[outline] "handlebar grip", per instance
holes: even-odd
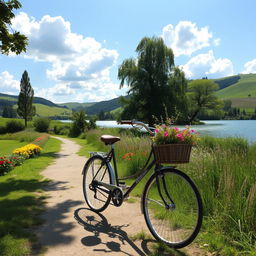
[[[121,120],[120,123],[123,124],[127,124],[132,125],[134,123],[130,120]]]

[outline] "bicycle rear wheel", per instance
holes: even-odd
[[[84,197],[89,207],[96,212],[100,212],[106,209],[110,202],[111,198],[110,191],[106,188],[102,186],[93,184],[95,180],[110,184],[114,182],[110,171],[107,164],[103,157],[99,155],[95,155],[89,159],[85,165],[83,174],[83,189]]]
[[[174,248],[181,248],[186,246],[194,240],[200,230],[202,222],[202,201],[199,193],[194,183],[187,175],[180,171],[172,168],[167,167],[157,173],[153,174],[147,182],[143,193],[142,202],[144,216],[148,227],[153,236],[158,240],[159,240]],[[163,199],[167,202],[167,207],[163,200]]]

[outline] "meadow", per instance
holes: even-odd
[[[193,149],[190,163],[178,166],[178,168],[184,171],[194,180],[198,187],[203,199],[204,211],[204,218],[203,227],[197,240],[201,244],[207,244],[209,250],[217,252],[221,255],[255,255],[256,247],[256,228],[255,224],[256,214],[256,162],[255,158],[256,152],[256,144],[250,145],[245,139],[239,138],[223,138],[203,137],[198,144]],[[150,149],[151,141],[149,137],[144,135],[138,137],[136,133],[117,129],[100,129],[87,132],[82,139],[75,139],[83,147],[80,154],[88,156],[88,151],[106,151],[107,149],[99,139],[100,135],[105,134],[121,135],[121,141],[116,144],[118,164],[121,176],[126,176],[136,173],[142,165]],[[133,192],[133,196],[140,196],[146,178]],[[123,157],[128,153],[128,157]],[[128,184],[133,181],[128,180]]]

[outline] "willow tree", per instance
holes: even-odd
[[[20,86],[20,92],[18,98],[18,106],[17,111],[18,115],[24,119],[25,123],[25,127],[27,127],[27,121],[32,119],[32,116],[34,116],[36,112],[36,110],[32,103],[33,103],[34,91],[30,83],[30,81],[27,70],[26,72],[25,70],[24,72],[21,79]]]
[[[128,85],[129,89],[128,94],[131,95],[127,103],[124,108],[123,116],[137,118],[146,122],[150,125],[154,125],[155,119],[164,120],[169,116],[171,107],[170,96],[171,93],[169,81],[173,71],[174,65],[174,58],[173,51],[165,45],[162,38],[152,37],[153,38],[146,37],[141,40],[136,49],[138,56],[137,58],[125,59],[119,68],[118,77],[121,80],[120,85],[121,89],[124,85]]]

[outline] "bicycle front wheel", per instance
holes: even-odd
[[[111,198],[110,191],[103,186],[95,184],[95,181],[103,182],[108,184],[112,184],[113,180],[109,169],[104,158],[99,155],[95,155],[89,159],[85,165],[83,175],[83,189],[84,197],[89,207],[96,212],[100,212],[106,209],[110,202]]]
[[[202,201],[199,193],[194,183],[187,175],[180,171],[172,168],[166,168],[152,175],[146,184],[143,194],[142,201],[143,211],[146,222],[149,229],[152,234],[156,239],[161,241],[174,248],[181,248],[186,246],[194,240],[200,230],[202,222]]]

